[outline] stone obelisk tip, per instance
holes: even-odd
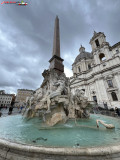
[[[53,48],[52,58],[49,60],[50,64],[50,68],[49,66],[50,69],[54,69],[60,74],[64,72],[64,66],[62,62],[63,62],[63,60],[60,56],[60,40],[59,25],[59,19],[57,15],[55,19],[54,33]]]
[[[58,55],[56,56],[60,57],[60,39],[59,26],[59,21],[58,16],[56,16],[54,30],[54,34],[53,47],[53,55]]]

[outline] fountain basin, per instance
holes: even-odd
[[[26,145],[15,143],[1,139],[0,142],[0,160],[34,160],[32,159],[37,160],[69,160],[77,160],[81,159],[88,160],[99,160],[103,159],[106,160],[110,159],[115,160],[119,160],[120,158],[120,145],[96,147],[88,148],[53,148],[41,147]]]
[[[46,126],[42,126],[42,122],[37,119],[26,121],[19,115],[14,116],[4,117],[0,119],[0,160],[6,159],[11,160],[21,160],[28,159],[30,160],[35,159],[33,160],[42,159],[40,160],[49,159],[57,160],[62,159],[66,160],[69,159],[88,159],[86,160],[93,159],[119,159],[120,155],[120,131],[119,126],[120,120],[118,119],[105,116],[97,115],[91,115],[91,118],[88,120],[83,120],[77,121],[77,125],[76,127],[74,121],[69,121],[65,124],[60,124],[50,128],[46,128]],[[115,126],[115,130],[109,130],[101,126],[98,130],[95,123],[98,118],[110,123],[112,121]],[[35,138],[39,135],[39,139]],[[60,143],[63,138],[62,144]],[[54,140],[57,141],[55,144]],[[95,140],[98,138],[98,141]],[[59,134],[57,133],[62,132]],[[101,141],[100,139],[101,136]]]

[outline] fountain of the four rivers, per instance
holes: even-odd
[[[44,70],[42,74],[44,78],[43,82],[41,85],[39,93],[35,93],[33,97],[28,98],[26,102],[26,107],[21,115],[16,115],[4,117],[0,118],[0,160],[79,160],[77,159],[86,160],[91,160],[116,159],[116,160],[120,159],[120,120],[118,119],[100,115],[98,114],[90,114],[90,105],[87,98],[84,94],[83,90],[76,89],[74,95],[71,91],[69,78],[65,77],[64,70],[63,60],[60,56],[60,45],[59,24],[59,20],[56,16],[55,23],[54,34],[53,51],[52,58],[48,61],[50,62],[50,66],[48,70]],[[99,128],[99,121],[102,124]]]

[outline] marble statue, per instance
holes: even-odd
[[[37,89],[37,90],[35,94],[35,98],[37,102],[41,100],[43,97],[43,92],[42,88],[41,88]]]
[[[88,102],[88,98],[84,96],[85,92],[82,90],[76,89],[75,92],[74,96],[71,92],[70,99],[72,108],[71,106],[70,111],[71,112],[73,119],[74,117],[79,118],[89,118],[90,115],[87,108]]]
[[[76,89],[75,94],[72,93],[70,87],[70,82],[68,78],[66,77],[64,73],[60,75],[58,74],[57,74],[55,70],[51,69],[52,70],[45,70],[43,74],[44,78],[43,82],[41,86],[34,95],[34,97],[28,97],[26,100],[26,106],[27,104],[26,110],[24,116],[26,117],[28,116],[29,118],[32,117],[36,116],[36,113],[39,112],[45,123],[50,126],[55,125],[56,123],[63,122],[67,122],[65,121],[69,118],[89,118],[89,113],[87,108],[88,102],[88,101],[87,97],[84,96],[85,92],[82,90]]]
[[[99,128],[99,122],[103,125],[108,129],[112,129],[116,127],[112,124],[107,124],[105,123],[101,120],[96,120],[97,128]]]

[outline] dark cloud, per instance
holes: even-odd
[[[8,92],[15,92],[19,88],[35,89],[41,85],[43,79],[41,73],[50,66],[48,62],[52,55],[53,40],[54,26],[54,21],[57,14],[60,20],[60,27],[61,49],[61,55],[64,59],[65,71],[67,75],[71,75],[71,66],[75,58],[79,53],[80,44],[83,44],[86,48],[87,51],[91,52],[91,46],[89,45],[89,41],[92,36],[94,30],[103,32],[106,34],[107,40],[112,45],[116,43],[120,40],[120,36],[118,35],[120,26],[120,9],[119,11],[120,1],[118,0],[65,0],[36,0],[30,1],[26,0],[28,3],[28,5],[23,7],[20,6],[3,4],[0,8],[0,48],[0,89],[4,89]]]

